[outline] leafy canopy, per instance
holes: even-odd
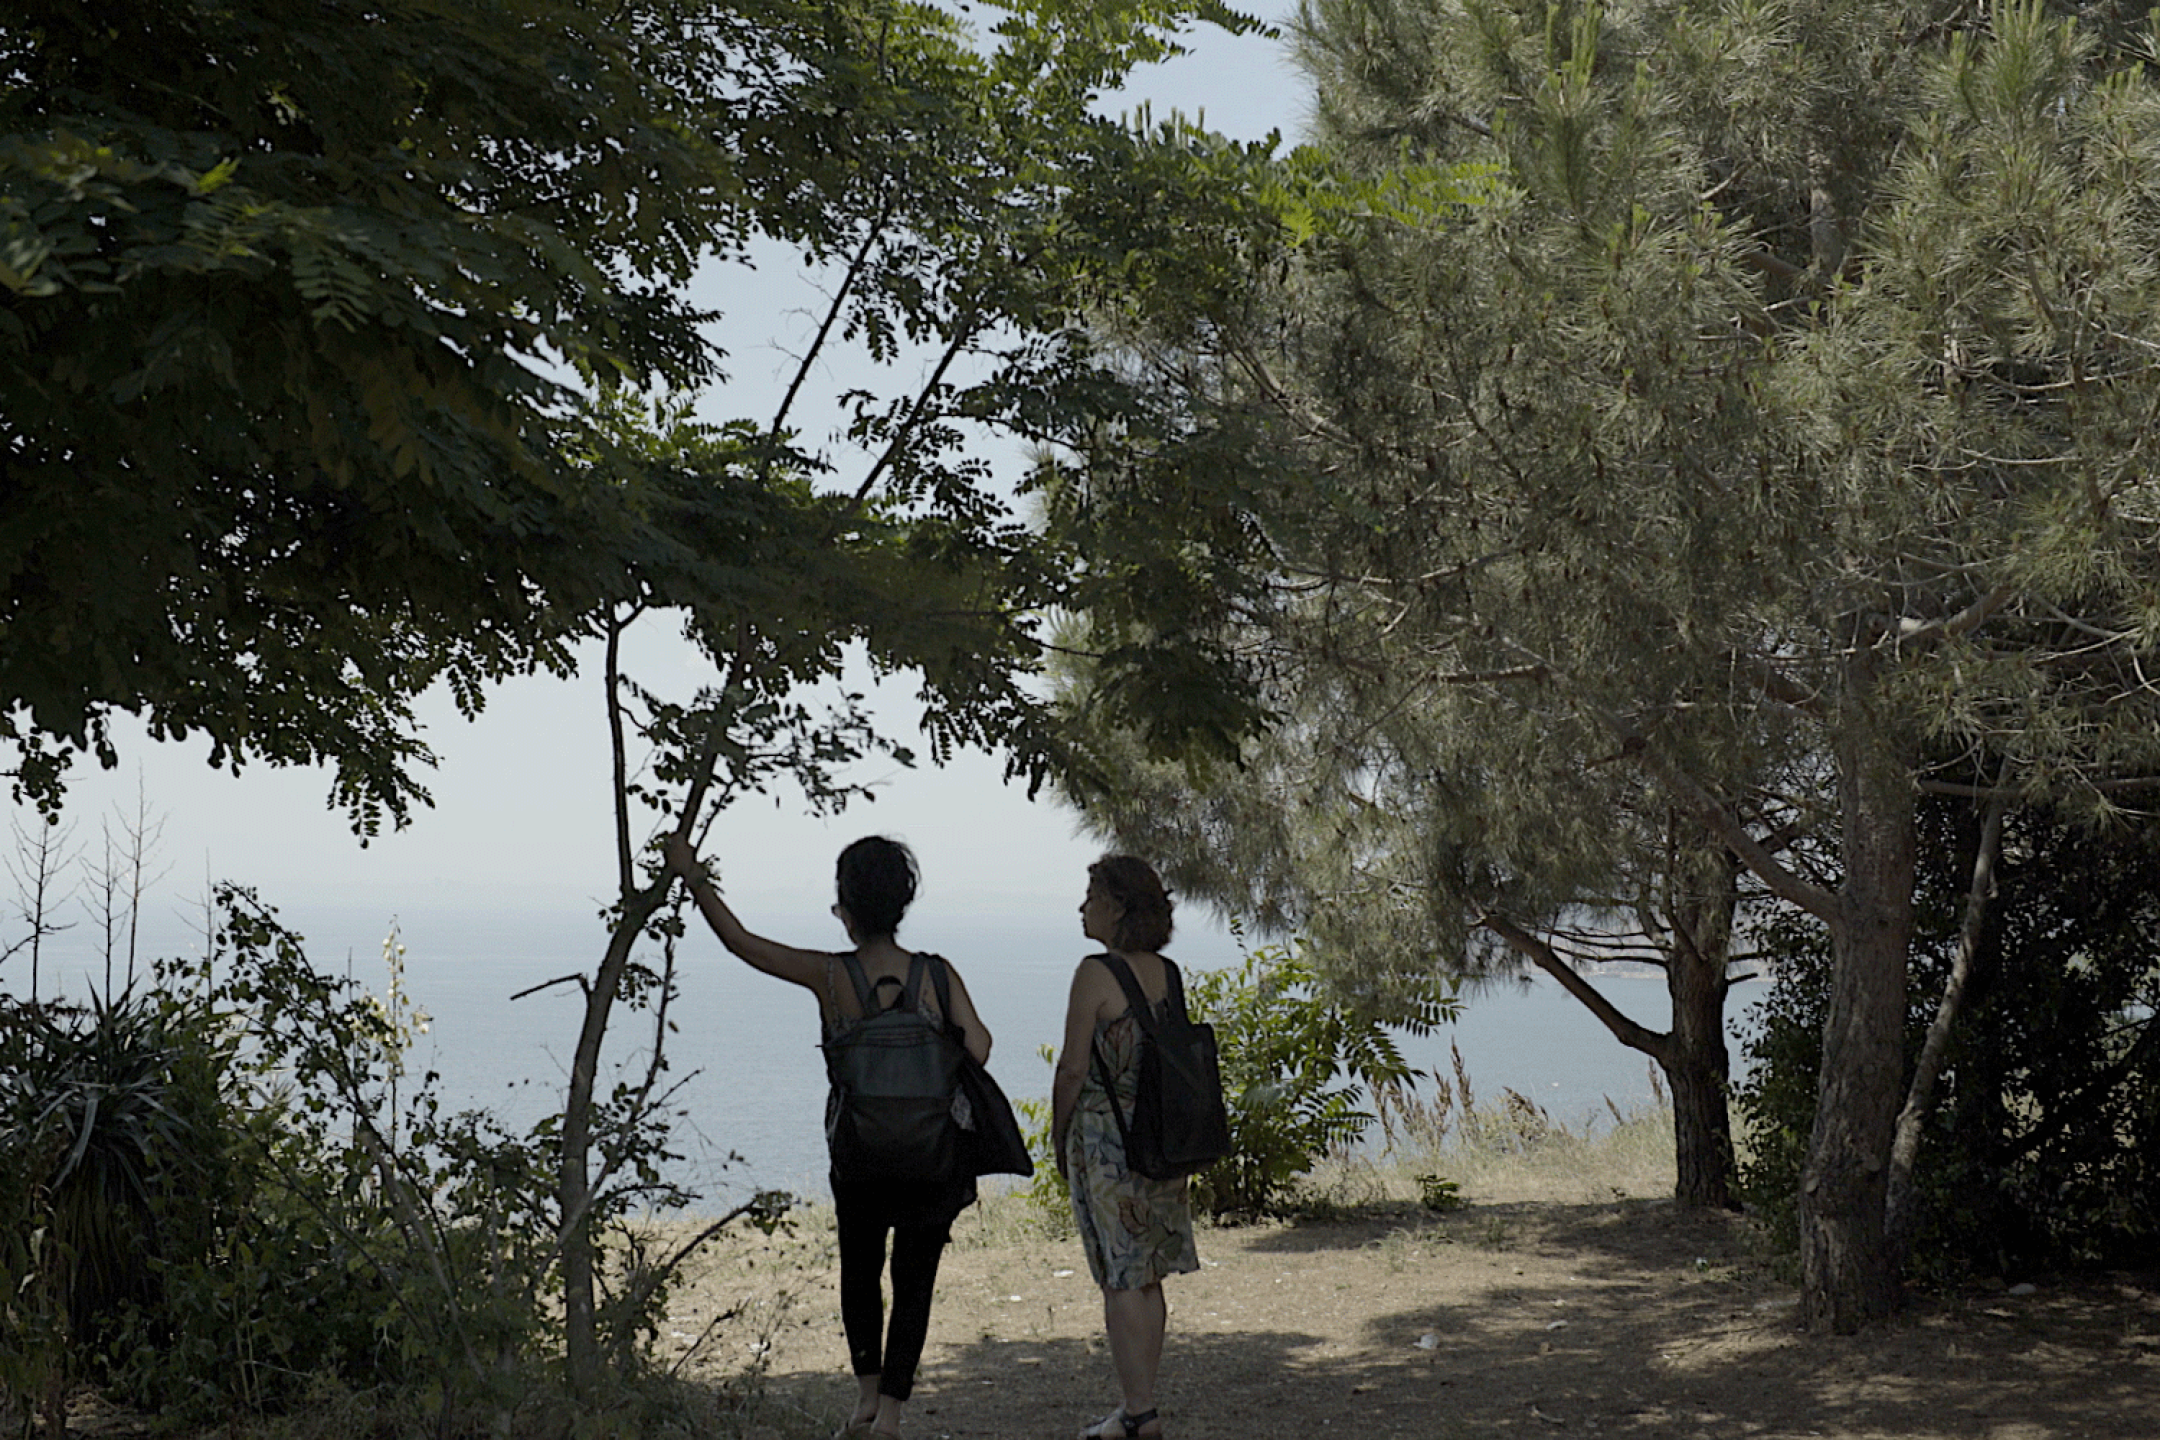
[[[1025,707],[1000,677],[1033,650],[1014,617],[1057,590],[1057,562],[1034,554],[981,453],[986,429],[1050,446],[1144,408],[1079,339],[1079,318],[1131,310],[1181,284],[1218,284],[1245,204],[1226,145],[1177,124],[1136,131],[1092,112],[1099,94],[1197,20],[1250,28],[1220,5],[1026,3],[997,8],[980,36],[935,7],[870,0],[833,4],[521,0],[480,9],[433,0],[307,6],[170,2],[94,17],[69,4],[19,6],[0,27],[0,466],[0,723],[19,748],[18,787],[51,807],[73,751],[111,760],[110,713],[141,713],[158,739],[207,735],[214,764],[335,762],[338,799],[366,831],[423,799],[409,698],[440,678],[471,708],[489,679],[534,664],[566,669],[570,643],[611,606],[693,608],[695,631],[726,659],[751,616],[781,675],[831,673],[835,643],[867,638],[879,666],[924,668],[936,746],[1011,735]],[[690,456],[670,400],[633,441],[610,388],[683,397],[724,381],[712,324],[681,293],[702,258],[750,265],[775,242],[833,281],[832,305],[778,411],[713,428]],[[848,344],[887,368],[928,356],[925,383],[848,393],[846,441],[875,460],[847,475],[802,434],[797,402],[829,348]],[[852,583],[789,559],[861,536],[877,540]],[[783,501],[796,536],[765,557]]]
[[[19,748],[18,790],[53,807],[69,751],[114,760],[107,720],[115,710],[142,714],[156,739],[207,735],[213,763],[335,763],[336,796],[365,831],[420,799],[409,698],[442,677],[470,710],[488,679],[535,665],[566,666],[565,644],[596,600],[614,592],[637,525],[607,481],[565,465],[558,453],[575,417],[571,383],[696,385],[715,376],[715,357],[680,289],[701,254],[742,239],[748,171],[786,135],[797,77],[785,43],[817,7],[525,0],[486,6],[411,0],[382,5],[169,1],[115,8],[29,1],[0,20],[0,725]]]

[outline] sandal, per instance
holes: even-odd
[[[1080,1431],[1080,1440],[1140,1440],[1142,1427],[1158,1419],[1159,1410],[1151,1409],[1136,1415],[1128,1415],[1121,1405],[1116,1411]],[[1154,1436],[1148,1436],[1145,1440],[1157,1440],[1161,1433],[1159,1429]]]

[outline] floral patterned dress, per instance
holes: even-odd
[[[1074,1214],[1092,1275],[1101,1287],[1121,1290],[1142,1288],[1168,1275],[1199,1269],[1185,1179],[1159,1181],[1127,1170],[1122,1141],[1098,1067],[1091,1061],[1081,1087],[1067,1138],[1067,1168]],[[1130,1013],[1096,1025],[1094,1042],[1109,1070],[1122,1114],[1130,1115],[1137,1084],[1137,1063],[1142,1030]]]

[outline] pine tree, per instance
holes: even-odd
[[[1238,503],[1255,538],[1233,560],[1257,579],[1210,617],[1306,769],[1334,769],[1338,808],[1301,811],[1332,871],[1300,897],[1314,913],[1430,953],[1511,896],[1539,924],[1641,872],[1660,805],[1689,820],[1704,854],[1728,853],[1766,894],[1825,923],[1836,955],[1818,1104],[1799,1196],[1806,1317],[1842,1332],[1888,1312],[1898,1295],[1885,1195],[1898,1119],[1919,794],[1997,792],[2103,822],[2160,776],[2160,708],[2147,681],[2160,605],[2160,504],[2144,454],[2160,405],[2160,193],[2153,180],[2160,107],[2141,67],[2155,32],[2113,10],[1931,8],[1885,0],[1584,5],[1482,0],[1311,0],[1299,25],[1323,149],[1363,198],[1314,225],[1286,205],[1287,248],[1255,325],[1196,339],[1207,360],[1161,367],[1205,429],[1267,437]],[[1149,476],[1080,476],[1074,511],[1147,513]],[[1424,207],[1388,203],[1389,178],[1442,172],[1479,194]]]

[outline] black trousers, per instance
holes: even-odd
[[[929,1203],[919,1188],[835,1182],[842,1318],[854,1375],[879,1375],[878,1393],[904,1402],[910,1396],[925,1341],[937,1273],[957,1206]],[[888,1233],[891,1237],[892,1308],[889,1331],[885,1324],[883,1286]]]

